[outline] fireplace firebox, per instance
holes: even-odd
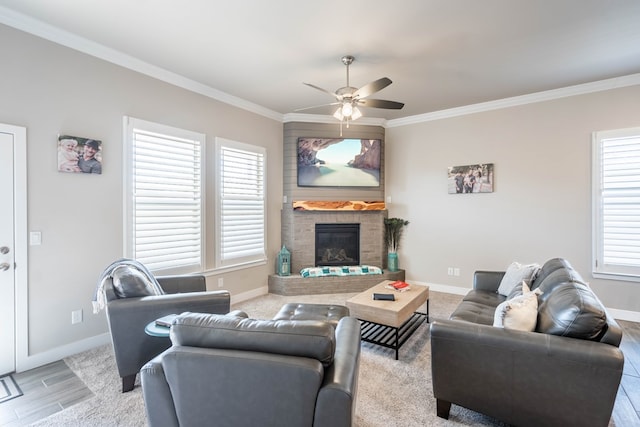
[[[331,224],[315,224],[315,266],[337,266],[360,265],[360,223],[333,223]]]

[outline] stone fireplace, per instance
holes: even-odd
[[[384,246],[384,220],[387,216],[387,210],[355,211],[296,211],[289,206],[282,209],[282,241],[291,253],[292,275],[286,276],[270,275],[268,283],[270,293],[282,295],[300,295],[345,292],[361,292],[384,280],[405,280],[405,270],[393,272],[385,270],[382,275],[345,276],[303,278],[300,274],[300,269],[308,267],[316,267],[317,263],[316,246],[316,226],[331,225],[340,229],[339,234],[344,231],[344,227],[359,226],[359,265],[368,265],[386,268],[386,252]],[[348,262],[340,262],[335,265],[348,265]],[[349,251],[345,249],[348,259]]]
[[[360,264],[360,224],[356,223],[347,223],[343,224],[315,224],[315,266],[355,266]]]
[[[282,241],[291,253],[291,273],[299,273],[302,268],[317,266],[316,251],[316,224],[330,224],[336,226],[341,226],[345,224],[359,224],[359,260],[358,264],[340,263],[340,265],[371,265],[386,268],[386,254],[384,246],[384,219],[387,215],[387,211],[296,211],[284,208],[282,212]]]
[[[316,224],[360,224],[359,243],[359,265],[368,265],[386,268],[387,255],[384,246],[384,218],[388,217],[384,206],[385,194],[384,181],[384,141],[385,131],[382,126],[376,126],[355,124],[344,130],[344,138],[367,139],[379,139],[383,141],[382,162],[380,172],[380,185],[376,187],[325,187],[327,188],[298,186],[297,173],[298,150],[297,143],[299,137],[314,137],[327,138],[336,134],[337,127],[333,124],[298,122],[288,122],[284,124],[283,147],[283,202],[281,214],[281,244],[285,245],[291,253],[291,276],[270,275],[268,280],[269,292],[281,295],[298,295],[363,291],[383,280],[404,280],[404,270],[394,272],[384,271],[383,275],[346,276],[303,278],[300,274],[301,269],[318,265],[316,251]],[[342,205],[354,202],[354,210],[298,210],[293,205],[306,201],[319,201]],[[380,210],[375,210],[354,201],[380,201]],[[339,264],[348,265],[347,261]],[[353,257],[347,254],[347,258]]]

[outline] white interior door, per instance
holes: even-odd
[[[0,131],[0,349],[0,375],[15,371],[16,342],[15,337],[16,330],[15,325],[16,296],[15,265],[15,235],[14,205],[15,201],[14,192],[14,135],[10,133],[4,133]]]

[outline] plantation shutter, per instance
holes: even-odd
[[[635,276],[640,275],[640,132],[635,135],[604,137],[599,140],[600,185],[599,196],[599,235],[600,241],[597,249],[596,270],[605,273]]]
[[[204,138],[186,138],[134,128],[132,141],[133,213],[132,225],[133,257],[144,264],[152,271],[165,270],[200,271],[202,260],[202,199],[201,176],[201,151]]]
[[[244,144],[223,140],[219,147],[220,151],[221,180],[220,185],[220,249],[219,260],[221,265],[230,265],[261,260],[265,259],[265,158],[264,149]]]

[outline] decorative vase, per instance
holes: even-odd
[[[387,266],[389,271],[398,271],[398,254],[395,252],[389,252],[388,255],[388,262]]]
[[[291,264],[290,253],[283,244],[281,251],[277,255],[277,265],[276,267],[278,276],[290,276],[290,268]]]

